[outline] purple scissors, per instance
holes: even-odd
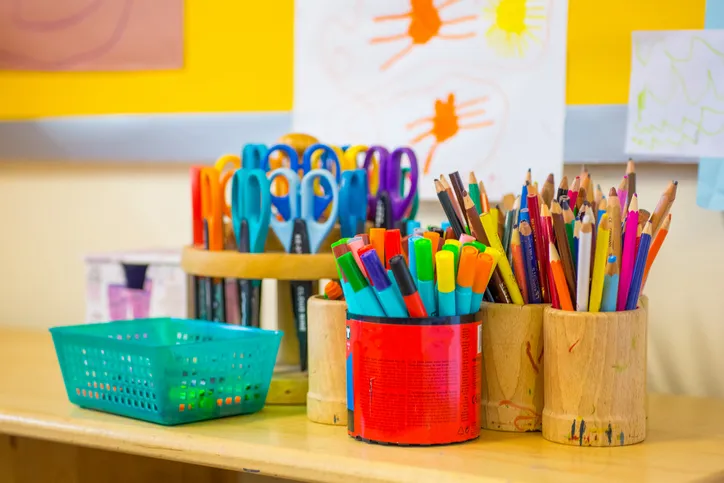
[[[379,160],[376,172],[378,179],[378,187],[377,192],[368,194],[368,219],[375,220],[375,226],[391,229],[404,217],[416,194],[418,186],[418,163],[414,151],[407,147],[399,147],[390,153],[384,146],[371,146],[367,151],[363,166],[370,180],[369,186],[375,185],[372,181],[375,175],[374,162]],[[401,194],[400,184],[403,178],[402,167],[402,158],[406,155],[410,164],[410,188],[407,194]]]

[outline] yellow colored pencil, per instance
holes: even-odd
[[[515,278],[511,267],[506,257],[501,256],[498,261],[498,265],[501,275],[510,295],[513,304],[520,305],[524,304],[523,298]],[[485,213],[480,216],[480,220],[489,242],[490,246],[501,253],[505,253],[500,239],[498,235],[498,220],[489,213]]]
[[[597,230],[596,243],[596,248],[594,258],[594,266],[590,293],[589,312],[599,312],[600,310],[602,299],[604,278],[609,250],[609,244],[611,233],[611,221],[609,216],[603,216]]]

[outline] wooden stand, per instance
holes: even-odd
[[[543,437],[549,441],[578,446],[620,446],[642,442],[646,436],[646,367],[647,321],[646,311],[640,308],[633,311],[602,313],[570,312],[547,308],[544,315],[545,373],[545,406],[543,414]]]
[[[347,425],[346,365],[346,314],[347,306],[344,301],[327,300],[321,296],[315,296],[308,300],[309,325],[308,330],[309,352],[309,390],[306,396],[307,406],[307,418],[314,422],[342,426]]]
[[[482,364],[483,378],[481,396],[481,428],[485,429],[518,432],[541,430],[541,416],[543,408],[543,313],[547,305],[530,305],[496,304],[484,303],[482,307],[483,315],[483,351]]]
[[[326,253],[307,255],[297,255],[280,252],[270,252],[258,254],[249,254],[226,250],[214,252],[192,247],[185,247],[182,254],[182,267],[187,274],[206,277],[254,279],[277,279],[277,324],[275,328],[284,332],[274,373],[266,400],[266,404],[305,405],[308,389],[308,373],[300,371],[299,344],[296,332],[290,298],[290,280],[309,280],[332,279],[338,277],[333,255],[329,251],[329,243],[324,243]],[[267,246],[278,244],[275,237],[271,236]],[[335,236],[339,237],[339,231],[334,229],[328,240]],[[318,284],[314,282],[314,293],[318,292]]]

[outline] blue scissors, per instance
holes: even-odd
[[[242,148],[241,161],[241,169],[261,169],[263,163],[267,153],[267,147],[263,144],[247,144]]]
[[[290,217],[283,220],[271,219],[271,225],[277,237],[287,252],[295,254],[316,253],[329,234],[337,220],[339,195],[333,175],[329,171],[319,169],[308,172],[300,181],[296,172],[285,167],[272,171],[269,178],[270,182],[280,176],[286,178],[289,188],[289,197],[292,199]],[[307,367],[307,299],[313,295],[312,281],[291,281],[292,306],[296,324],[300,352],[301,370],[305,371]],[[315,195],[315,183],[318,179],[332,187],[331,192],[332,199],[329,217],[324,222],[318,222],[314,215]]]
[[[342,180],[339,192],[339,219],[341,235],[344,238],[350,238],[365,231],[365,224],[367,212],[367,204],[361,201],[365,199],[368,193],[367,176],[365,171],[361,169],[347,170],[342,172]]]
[[[368,196],[368,217],[374,218],[376,227],[394,228],[399,221],[403,219],[405,213],[413,201],[417,192],[418,182],[418,163],[414,151],[407,147],[399,147],[390,153],[384,146],[371,146],[366,153],[363,168],[368,174],[371,170],[374,176],[374,169],[375,155],[379,160],[379,166],[377,170],[376,180],[378,184],[377,192]],[[400,185],[403,178],[403,169],[401,165],[403,156],[408,156],[410,167],[410,189],[406,195],[400,193]],[[370,185],[374,184],[374,180],[370,177]]]
[[[239,169],[233,174],[231,192],[231,212],[232,224],[236,239],[238,251],[242,253],[263,253],[270,223],[271,213],[270,182],[263,170],[259,169]],[[260,319],[261,289],[261,280],[255,280],[237,279],[237,286],[239,298],[241,326],[259,326]]]
[[[322,164],[334,167],[336,176],[334,180],[338,187],[341,180],[341,172],[338,158],[335,152],[328,146],[319,143],[311,146],[304,152],[301,161],[296,151],[291,146],[284,144],[277,144],[270,147],[266,154],[262,168],[265,172],[270,172],[271,168],[270,163],[273,154],[280,151],[289,161],[289,169],[298,174],[298,178],[307,175],[312,169],[312,154],[321,149],[326,156],[322,156]],[[314,214],[317,220],[332,202],[332,186],[326,178],[321,178],[321,185],[323,193],[314,197]],[[279,196],[272,193],[271,202],[283,219],[290,219],[291,203],[291,197],[285,195]]]

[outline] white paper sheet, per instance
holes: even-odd
[[[465,179],[471,169],[484,181],[491,199],[499,199],[504,193],[519,190],[526,169],[532,168],[535,179],[542,180],[552,171],[559,180],[562,169],[565,102],[565,63],[567,0],[307,0],[295,5],[295,58],[294,129],[316,135],[324,142],[342,144],[382,144],[389,147],[411,145],[417,154],[421,170],[426,170],[420,186],[422,198],[435,198],[433,176],[459,170]]]
[[[632,66],[629,99],[626,151],[632,154],[650,154],[673,155],[692,157],[724,155],[724,30],[688,30],[684,31],[642,31],[633,33]]]

